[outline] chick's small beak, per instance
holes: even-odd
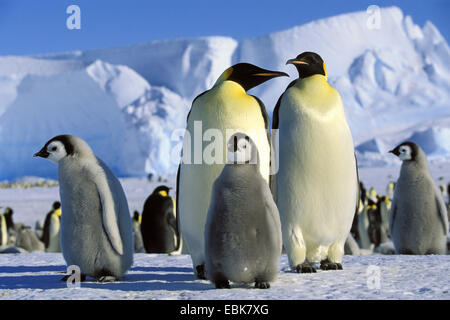
[[[46,158],[50,155],[49,154],[44,148],[42,149],[38,152],[33,155],[33,157],[39,157]]]
[[[291,64],[297,65],[301,64],[308,65],[308,63],[304,61],[295,59],[289,59],[286,63],[286,65]]]

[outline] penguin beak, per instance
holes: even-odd
[[[397,156],[399,156],[400,153],[399,153],[397,148],[393,149],[388,152],[391,153]]]
[[[273,78],[282,76],[286,76],[289,77],[289,75],[288,74],[284,72],[274,71],[269,71],[265,72],[257,73],[253,74],[253,76],[259,76],[269,78]]]
[[[286,65],[290,64],[299,65],[301,64],[308,65],[308,63],[304,61],[295,59],[289,59],[286,63]]]
[[[33,155],[33,157],[39,157],[46,158],[50,155],[43,147],[41,150]]]

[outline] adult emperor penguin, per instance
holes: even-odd
[[[108,282],[118,280],[131,267],[133,260],[133,239],[131,219],[126,198],[120,182],[111,171],[93,152],[85,141],[72,135],[60,135],[49,140],[39,152],[34,155],[47,159],[58,164],[58,172],[62,210],[61,225],[61,246],[63,255],[68,265],[76,265],[80,267],[83,280],[87,275],[96,278],[101,282]]]
[[[212,184],[221,172],[226,162],[226,144],[230,136],[237,132],[242,132],[248,135],[254,142],[259,152],[260,162],[260,171],[263,178],[268,182],[270,170],[270,146],[268,137],[269,121],[264,105],[259,99],[246,93],[250,89],[270,79],[281,76],[288,76],[282,72],[266,70],[247,63],[239,63],[225,70],[211,89],[201,94],[195,98],[187,118],[187,128],[183,143],[183,155],[177,177],[177,201],[179,224],[183,239],[192,258],[194,270],[198,278],[205,279],[204,268],[204,227],[211,197]],[[206,159],[205,154],[212,155],[214,150],[214,159]],[[203,141],[203,131],[205,132],[204,139],[210,141],[214,139],[213,144]],[[211,151],[211,145],[218,145],[218,148]],[[209,134],[216,133],[214,137]],[[194,142],[200,139],[200,143]]]
[[[393,200],[389,217],[389,228],[397,254],[415,254],[419,255],[428,254],[446,254],[446,239],[449,229],[446,206],[439,191],[430,174],[425,154],[417,144],[408,141],[402,143],[390,151],[402,161],[401,171],[395,188]]]
[[[144,246],[147,253],[170,253],[174,251],[178,248],[179,235],[176,220],[175,209],[175,200],[169,195],[170,189],[169,187],[162,185],[154,189],[151,195],[145,201],[142,215],[141,230]]]
[[[278,135],[279,146],[272,149],[279,158],[278,172],[272,188],[280,214],[283,233],[283,243],[286,249],[291,267],[298,272],[315,272],[315,263],[321,262],[320,269],[342,269],[341,261],[344,253],[344,245],[350,230],[355,212],[359,203],[359,183],[353,141],[339,93],[328,83],[325,63],[317,53],[305,52],[286,62],[295,66],[299,74],[299,78],[291,83],[279,99],[274,110],[272,135]]]
[[[241,133],[237,133],[230,138],[228,145],[228,159],[227,163],[213,185],[212,196],[205,226],[205,263],[207,278],[214,282],[217,288],[229,288],[229,281],[241,283],[255,283],[255,287],[263,289],[271,287],[269,282],[275,280],[282,248],[281,228],[278,210],[274,202],[269,186],[262,176],[259,170],[257,147],[248,135]]]
[[[46,216],[44,224],[42,240],[45,246],[47,252],[61,252],[60,239],[60,233],[61,211],[61,204],[59,201],[55,201],[52,206],[52,210]]]

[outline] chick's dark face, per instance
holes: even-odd
[[[326,67],[324,62],[322,58],[317,54],[313,52],[303,52],[295,58],[287,61],[286,64],[293,64],[296,68],[299,74],[299,77],[303,79],[310,76],[318,74],[322,75],[327,76]]]

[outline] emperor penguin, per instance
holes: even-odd
[[[48,213],[45,219],[44,224],[42,240],[44,243],[47,252],[61,252],[60,239],[60,233],[61,211],[61,204],[59,201],[55,201],[52,206],[52,210]]]
[[[389,197],[387,196],[382,196],[379,200],[378,206],[380,211],[382,226],[383,231],[387,237],[390,237],[389,232],[389,213],[391,206],[391,201]]]
[[[6,220],[4,214],[1,214],[0,212],[0,246],[4,246],[8,244],[8,233]]]
[[[291,83],[279,99],[274,110],[272,128],[272,135],[278,136],[278,145],[273,146],[273,151],[278,159],[278,172],[273,180],[272,188],[280,213],[283,235],[283,243],[287,252],[291,268],[298,272],[316,272],[315,264],[321,262],[320,268],[325,270],[342,269],[341,263],[344,252],[344,245],[352,225],[352,221],[359,204],[359,182],[353,141],[339,93],[328,83],[325,63],[317,53],[303,52],[295,58],[288,60],[286,64],[295,65],[300,77]]]
[[[137,253],[144,253],[146,252],[144,247],[141,230],[141,225],[142,217],[139,213],[139,212],[135,210],[133,214],[132,224],[133,228],[134,242],[134,252]]]
[[[212,184],[220,174],[226,162],[227,141],[234,133],[239,132],[245,133],[254,141],[259,153],[260,161],[260,173],[267,183],[269,182],[270,162],[269,119],[263,103],[257,97],[247,94],[247,91],[272,78],[289,75],[283,72],[266,70],[248,63],[239,63],[225,70],[217,80],[213,87],[196,97],[193,102],[187,118],[187,126],[183,144],[182,158],[177,175],[177,203],[179,224],[184,243],[191,256],[195,273],[198,278],[205,279],[204,268],[204,228],[211,197]]]
[[[179,236],[175,212],[175,200],[169,195],[170,189],[169,187],[162,185],[154,189],[151,195],[146,199],[142,213],[141,232],[144,246],[147,253],[170,253],[176,251],[178,247]]]
[[[434,182],[429,170],[426,156],[422,149],[415,143],[407,141],[400,144],[392,150],[390,152],[397,156],[402,162],[400,174],[396,184],[393,200],[389,217],[389,228],[397,254],[414,254],[418,255],[431,254],[446,254],[446,238],[449,230],[449,226],[447,218],[447,210],[439,190]]]
[[[205,228],[205,263],[207,278],[214,282],[216,288],[230,288],[229,281],[240,283],[255,283],[256,288],[266,289],[270,287],[269,283],[275,280],[278,272],[278,265],[282,248],[281,228],[278,210],[273,199],[269,186],[260,173],[257,148],[252,139],[243,133],[236,133],[229,139],[228,148],[227,163],[214,183]]]
[[[387,186],[386,189],[386,193],[388,194],[386,194],[389,199],[392,199],[393,197],[395,187],[395,183],[392,181],[390,181]]]
[[[7,229],[8,233],[14,231],[15,231],[15,225],[13,220],[13,216],[14,212],[12,208],[8,207],[5,209],[4,216],[6,221]]]
[[[87,276],[95,278],[102,282],[118,281],[131,266],[133,261],[133,239],[131,219],[125,194],[119,181],[102,160],[95,156],[92,150],[86,142],[78,137],[70,135],[59,135],[50,140],[33,156],[45,158],[58,164],[58,173],[62,214],[61,219],[61,249],[67,265],[76,265],[80,268],[82,281]],[[62,279],[66,280],[68,276]]]

